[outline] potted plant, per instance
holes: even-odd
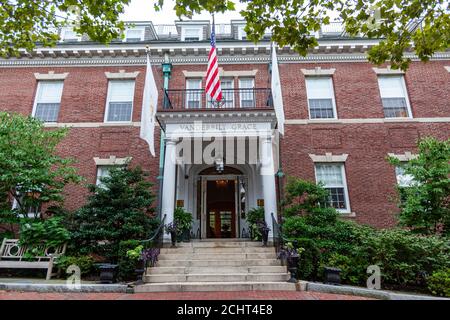
[[[165,225],[165,231],[171,235],[171,239],[172,247],[175,247],[176,245],[177,235],[179,228],[178,230],[178,226],[176,222],[172,222],[170,223]]]
[[[285,248],[282,248],[278,254],[278,259],[286,260],[287,262],[288,269],[291,275],[291,278],[287,281],[289,282],[296,283],[297,281],[297,269],[299,264],[300,258],[301,253],[306,249],[302,248],[294,248],[293,244],[289,242],[290,243],[287,243]]]
[[[126,252],[126,256],[130,259],[136,262],[135,272],[137,279],[136,279],[138,284],[143,283],[142,277],[145,270],[145,264],[143,260],[141,254],[142,256],[143,247],[144,246],[140,245],[135,248]]]
[[[259,221],[257,224],[259,232],[261,233],[262,238],[263,242],[263,246],[267,246],[268,240],[268,236],[271,229],[268,227],[266,222],[264,221]]]
[[[181,239],[185,242],[189,242],[190,240],[190,233],[193,220],[192,214],[189,212],[185,211],[182,207],[179,207],[175,209],[174,214],[174,220],[177,224],[178,225]]]
[[[260,207],[256,207],[248,211],[247,216],[247,221],[249,225],[249,229],[250,237],[254,240],[261,240],[262,236],[258,228],[258,222],[260,221],[264,221],[264,208]]]

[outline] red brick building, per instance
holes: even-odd
[[[303,58],[287,47],[277,50],[285,119],[285,135],[280,138],[274,132],[278,127],[271,97],[270,64],[271,51],[269,39],[256,44],[246,40],[242,22],[236,21],[216,28],[220,71],[224,100],[221,106],[210,104],[204,91],[210,28],[209,21],[192,21],[169,26],[155,26],[148,22],[138,23],[127,31],[124,40],[115,41],[108,46],[96,44],[67,30],[61,30],[61,42],[54,48],[40,48],[30,53],[24,51],[20,58],[0,59],[0,109],[35,116],[45,121],[47,127],[71,127],[69,135],[58,147],[62,155],[75,158],[79,174],[85,177],[87,183],[94,183],[114,165],[120,165],[131,158],[131,165],[139,165],[149,172],[155,184],[155,192],[162,190],[161,210],[170,220],[175,206],[182,206],[193,214],[195,220],[193,234],[203,237],[247,237],[246,211],[264,204],[268,223],[271,213],[276,213],[279,196],[276,185],[286,182],[276,172],[311,180],[321,180],[331,192],[330,202],[347,218],[378,227],[389,227],[396,223],[397,206],[394,200],[396,182],[407,183],[407,178],[385,160],[390,153],[405,161],[414,156],[416,142],[419,137],[433,136],[443,139],[450,137],[450,52],[438,53],[429,63],[423,63],[410,53],[413,62],[405,73],[383,66],[377,67],[367,62],[366,51],[378,41],[367,39],[349,39],[336,24],[319,34],[319,46]],[[153,72],[159,90],[158,125],[155,129],[156,158],[150,154],[148,144],[140,138],[142,103],[146,69],[146,49],[149,45]],[[83,204],[88,192],[84,185],[66,187],[66,207],[74,210]],[[211,153],[212,162],[201,157],[208,149],[208,138],[218,133],[224,138],[222,147]],[[188,159],[186,151],[179,153],[176,145],[187,136],[193,153]],[[169,154],[177,154],[177,161],[168,167]],[[261,174],[266,165],[275,170],[271,174]],[[201,135],[199,149],[195,148],[196,134]],[[159,125],[165,133],[161,149]],[[224,148],[228,141],[233,145],[232,149]]]

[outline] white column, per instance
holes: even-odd
[[[276,220],[277,214],[277,210],[276,189],[273,156],[271,136],[268,137],[262,137],[261,146],[261,177],[263,190],[264,204],[265,219],[267,226],[271,229],[269,233],[269,238],[272,239],[273,237],[272,212]]]
[[[173,222],[174,218],[175,197],[176,179],[176,142],[172,140],[166,140],[166,148],[164,166],[163,186],[162,195],[162,217],[166,214],[165,224]],[[170,241],[170,234],[164,232],[164,241]]]

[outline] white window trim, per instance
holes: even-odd
[[[185,105],[185,109],[189,109],[187,110],[194,109],[201,109],[203,104],[202,98],[200,93],[199,102],[199,107],[197,108],[190,108],[188,102],[191,101],[198,101],[196,100],[189,100],[187,99],[189,94],[188,91],[186,93]],[[188,78],[185,80],[186,86],[186,90],[191,89],[189,84],[191,80],[195,80],[200,81],[200,88],[198,89],[199,88],[192,89],[194,90],[202,90],[203,80],[202,78]]]
[[[237,25],[238,33],[238,40],[242,40],[243,36],[247,37],[245,30],[244,32],[245,25]]]
[[[384,68],[379,68],[373,67],[375,68],[372,68],[377,75],[404,75],[405,73],[405,72],[399,69],[391,69],[390,67]]]
[[[220,79],[221,83],[225,80],[226,81],[231,81],[231,88],[226,88],[230,90],[231,90],[232,100],[231,102],[232,104],[231,108],[234,108],[235,104],[235,91],[233,90],[234,88],[234,78],[229,77],[225,78]],[[211,100],[207,94],[206,96],[208,108],[214,108],[210,101],[212,101]],[[222,89],[223,96],[224,98],[224,93],[223,88],[224,90],[223,86]]]
[[[337,109],[335,100],[334,83],[333,79],[334,78],[329,75],[323,75],[325,76],[320,75],[322,76],[318,76],[318,78],[329,78],[331,81],[331,89],[332,99],[333,117],[331,118],[316,118],[312,119],[311,116],[309,99],[308,95],[308,91],[307,94],[308,115],[310,121],[318,121],[318,122],[326,120],[337,120],[338,118],[337,113]],[[306,84],[306,80],[307,82],[308,78],[307,76],[305,79],[305,86]],[[310,78],[315,78],[313,77],[312,77]]]
[[[348,154],[336,155],[332,155],[332,153],[325,153],[325,155],[321,155],[309,154],[310,157],[314,163],[334,163],[332,162],[339,163],[345,163],[348,157]]]
[[[131,109],[131,113],[130,120],[128,121],[107,121],[108,117],[110,98],[110,89],[111,81],[108,81],[108,88],[106,104],[105,111],[104,119],[104,123],[110,123],[119,124],[128,123],[132,123],[133,117],[134,106],[135,86],[136,84],[134,80],[133,84],[133,92],[132,99],[131,103],[132,103]]]
[[[335,73],[336,69],[335,68],[325,69],[320,68],[322,67],[317,67],[314,69],[301,69],[302,73],[306,76],[311,76],[311,77],[315,76],[320,77],[327,77],[327,76],[331,77]]]
[[[444,66],[445,69],[449,72],[450,72],[450,66]]]
[[[258,71],[257,69],[251,70],[233,70],[227,71],[225,70],[221,67],[219,67],[219,75],[220,77],[229,78],[234,78],[238,77],[249,78],[255,77]],[[183,75],[187,78],[205,78],[206,76],[206,71],[193,71],[183,70]]]
[[[197,41],[202,41],[203,39],[203,26],[191,26],[185,25],[187,26],[182,26],[181,31],[181,41],[185,41],[186,35],[186,29],[196,29],[198,33],[198,36],[199,40]]]
[[[109,166],[120,165],[124,165],[128,163],[132,160],[132,157],[120,158],[115,157],[117,156],[112,155],[108,158],[103,158],[95,157],[93,158],[95,162],[96,166]]]
[[[238,83],[239,87],[238,90],[243,89],[252,89],[250,88],[243,88],[241,84],[241,81],[244,80],[252,80],[252,87],[254,90],[255,86],[255,78],[253,77],[242,77],[238,79]],[[242,95],[240,91],[239,92],[239,108],[244,109],[250,109],[255,107],[256,105],[256,101],[255,91],[253,91],[253,102],[254,106],[252,107],[243,107],[242,102]]]
[[[402,87],[403,93],[404,91],[404,96],[406,103],[408,115],[405,117],[400,117],[388,118],[384,117],[384,119],[394,119],[398,118],[403,119],[413,119],[412,112],[409,99],[408,92],[406,85],[405,79],[404,75],[399,73],[396,73],[391,75],[394,75],[401,76]],[[381,88],[378,81],[378,86],[379,90],[380,98],[383,99],[383,96],[381,94]],[[380,77],[386,76],[386,74],[381,74],[377,77],[379,78]],[[384,107],[382,103],[383,113],[384,111]]]
[[[118,73],[110,72],[105,72],[105,75],[107,79],[114,80],[132,80],[136,79],[140,72],[139,71],[131,72],[125,72],[125,70],[119,70],[119,72]]]
[[[54,72],[56,71],[50,71],[47,73],[34,73],[36,80],[41,81],[46,81],[61,80],[65,80],[69,74],[70,73],[64,73],[58,74]]]
[[[65,32],[68,31],[73,31],[73,28],[67,27],[65,27],[61,29],[60,40],[60,42],[65,42]],[[77,38],[76,38],[78,42],[80,42],[82,38],[82,35],[78,35],[77,33]]]
[[[400,161],[402,162],[406,162],[412,160],[412,159],[416,159],[418,156],[418,154],[414,154],[408,151],[407,150],[404,154],[400,154],[388,153],[388,156],[395,158]]]
[[[350,204],[348,188],[346,175],[345,164],[346,163],[340,162],[336,162],[334,163],[340,165],[343,182],[343,185],[345,193],[346,209],[335,209],[340,213],[349,216],[355,216],[355,215],[351,210],[351,204]],[[317,176],[317,172],[316,165],[320,165],[322,163],[318,162],[314,162],[314,167],[316,183],[320,182],[319,181]],[[330,162],[327,162],[323,164],[330,164]],[[327,187],[331,188],[334,186],[328,186]],[[338,187],[342,187],[340,186],[335,186]]]
[[[127,32],[130,30],[137,30],[141,32],[140,39],[140,41],[144,41],[145,37],[145,27],[143,26],[138,26],[134,27],[130,27],[125,29],[124,33],[125,37],[124,36],[123,42],[127,42],[128,40],[127,36]]]
[[[41,86],[42,82],[40,81],[38,81],[36,92],[33,105],[32,112],[32,117],[35,117],[35,115],[37,107],[38,99],[38,95],[41,89]],[[55,123],[58,121],[54,122],[47,122],[47,121],[43,123]],[[62,95],[64,91],[64,82],[63,84]],[[61,103],[62,97],[59,103],[60,103],[60,110],[61,108]],[[60,80],[56,81],[58,82],[62,81]],[[45,81],[47,80],[42,80]]]

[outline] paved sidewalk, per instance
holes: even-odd
[[[147,293],[128,294],[118,293],[48,293],[28,292],[0,291],[0,300],[369,300],[368,298],[355,296],[314,292],[277,291],[254,291],[232,292],[169,292]]]

